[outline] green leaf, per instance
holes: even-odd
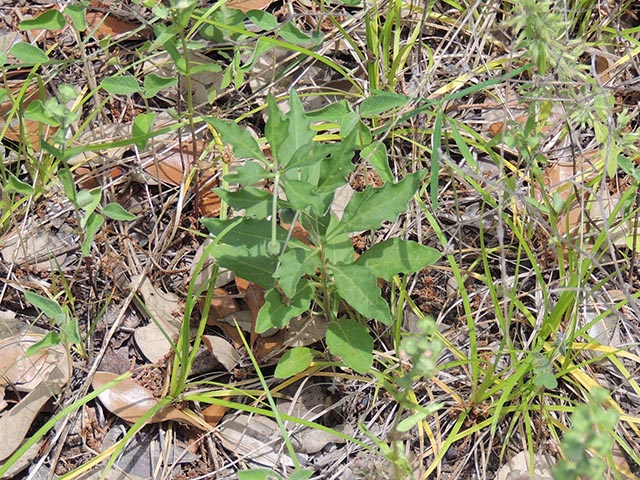
[[[53,347],[60,344],[60,337],[58,333],[54,332],[49,332],[39,341],[34,344],[30,345],[25,352],[25,356],[28,357],[44,349]]]
[[[354,260],[355,253],[351,239],[347,233],[339,233],[341,234],[334,235],[323,242],[323,250],[328,261],[333,264],[351,264]],[[330,225],[330,228],[333,223],[338,222],[337,217],[333,216]]]
[[[289,121],[280,110],[273,95],[269,94],[267,98],[267,103],[268,119],[265,126],[265,136],[267,139],[271,148],[272,153],[275,158],[280,158],[280,147],[287,139],[285,134],[283,133],[289,131]]]
[[[165,77],[158,75],[154,73],[150,73],[144,78],[143,87],[143,96],[146,98],[151,98],[158,94],[161,91],[170,87],[177,85],[178,79],[174,77]]]
[[[367,319],[374,319],[378,320],[386,325],[391,325],[392,319],[388,305],[381,295],[380,290],[377,285],[377,277],[366,268],[356,264],[350,265],[335,265],[331,266],[331,270],[338,293],[344,300]]]
[[[394,178],[389,165],[387,150],[385,144],[381,142],[376,142],[368,145],[362,149],[360,156],[373,167],[380,176],[385,184],[394,182]]]
[[[77,205],[76,195],[75,184],[73,177],[70,171],[67,167],[60,167],[58,171],[57,177],[63,186],[65,193],[71,202],[75,205]]]
[[[99,214],[95,212],[88,216],[86,223],[86,228],[84,237],[83,241],[81,245],[81,252],[84,257],[86,257],[89,255],[92,243],[96,233],[98,232],[104,223],[104,217]]]
[[[65,343],[74,344],[79,344],[82,340],[77,319],[73,318],[61,324],[60,329],[60,337]]]
[[[303,181],[282,179],[282,187],[286,195],[288,201],[294,209],[302,211],[310,207],[314,215],[319,216],[325,211],[334,193],[321,195],[316,192],[316,186]]]
[[[289,476],[289,480],[309,480],[312,476],[314,472],[311,470],[298,470],[294,472]]]
[[[48,62],[49,58],[46,53],[37,47],[25,42],[18,42],[13,45],[10,50],[9,53],[15,57],[16,59],[25,64],[38,64]]]
[[[284,379],[289,378],[305,370],[312,362],[316,353],[314,350],[306,347],[295,347],[285,352],[279,361],[274,372],[274,377]]]
[[[52,320],[59,321],[64,317],[64,313],[62,307],[55,301],[30,291],[25,291],[24,294],[26,299],[46,316]]]
[[[9,178],[6,184],[3,188],[6,193],[13,192],[19,193],[25,195],[33,195],[35,192],[34,188],[29,184],[18,179],[14,174],[10,173]]]
[[[262,180],[270,178],[270,174],[263,166],[256,162],[248,161],[238,167],[237,167],[235,172],[228,173],[225,177],[226,181],[243,185],[252,185],[261,182]]]
[[[84,228],[85,224],[84,222],[88,219],[98,206],[100,203],[102,196],[102,187],[97,187],[91,190],[81,190],[77,192],[76,196],[77,206],[85,211],[85,217],[81,220],[80,224],[81,228]]]
[[[53,31],[62,29],[66,24],[66,20],[60,11],[52,9],[43,13],[35,18],[22,21],[19,25],[19,30],[24,31],[24,30],[41,29],[51,30]]]
[[[285,304],[282,300],[281,295],[275,288],[266,292],[264,304],[258,313],[256,322],[255,331],[258,333],[263,333],[271,328],[276,328],[281,329],[287,326],[290,320],[308,310],[314,293],[314,287],[309,282],[301,289]]]
[[[267,12],[259,10],[251,10],[246,13],[247,18],[257,26],[263,30],[273,30],[278,26],[278,22],[275,16]]]
[[[146,146],[153,128],[154,122],[157,114],[152,112],[150,113],[144,113],[138,114],[133,123],[132,128],[132,138],[134,143],[138,149],[143,150]]]
[[[308,35],[299,30],[299,29],[290,22],[286,22],[281,28],[278,33],[284,40],[291,43],[295,45],[309,46],[313,43],[313,39]]]
[[[420,422],[429,416],[433,415],[436,411],[442,408],[442,404],[436,403],[432,403],[426,408],[421,408],[415,413],[399,422],[396,428],[397,432],[406,432],[413,428]]]
[[[370,96],[364,99],[364,100],[360,105],[360,115],[365,118],[371,118],[376,117],[382,113],[389,110],[405,106],[412,99],[407,96],[385,91],[372,91]]]
[[[334,355],[341,357],[342,361],[345,365],[359,373],[364,374],[368,373],[371,368],[373,361],[373,340],[368,331],[367,327],[355,321],[348,319],[331,321],[327,330],[326,339],[330,352]]]
[[[271,239],[271,221],[252,219],[244,219],[239,223],[222,238],[220,242],[232,245],[244,246],[253,251],[259,254],[266,253],[266,245]],[[237,222],[237,219],[222,220],[213,218],[202,218],[201,222],[212,234],[216,236],[221,234],[227,227]],[[288,232],[278,225],[276,231],[276,240],[282,243],[286,241]],[[301,244],[294,239],[290,239],[290,245]]]
[[[44,103],[40,100],[36,99],[29,104],[26,108],[24,114],[25,118],[36,122],[40,122],[48,125],[57,127],[60,126],[60,122],[55,118],[51,114],[45,107]]]
[[[240,277],[253,282],[265,288],[272,288],[274,284],[273,274],[277,266],[277,257],[265,254],[260,255],[256,254],[246,247],[222,244],[214,246],[211,251],[218,264],[222,267],[230,270],[236,273]],[[266,246],[261,250],[266,250]]]
[[[549,390],[552,390],[556,388],[558,384],[557,380],[554,374],[550,372],[546,371],[539,374],[534,377],[534,384],[538,387],[544,387]]]
[[[320,269],[320,260],[315,252],[299,248],[288,248],[280,257],[280,263],[274,275],[283,292],[290,298],[294,296],[301,278],[307,275],[313,275],[318,267]]]
[[[71,20],[76,31],[81,32],[87,29],[86,16],[86,8],[87,2],[84,2],[84,4],[76,5],[67,5],[64,11],[66,15],[68,15]]]
[[[288,129],[286,139],[280,146],[278,156],[278,161],[282,167],[286,167],[295,152],[311,143],[315,134],[311,127],[311,122],[306,116],[303,107],[295,90],[291,90],[289,102],[289,111],[285,118],[288,120]],[[284,133],[280,131],[280,136]]]
[[[237,210],[245,210],[245,216],[260,219],[264,219],[271,215],[272,199],[272,195],[265,190],[253,187],[245,187],[238,191],[232,192],[222,188],[213,189],[213,191],[232,207]]]
[[[107,217],[114,220],[126,221],[130,221],[134,220],[138,217],[130,213],[126,210],[119,204],[115,202],[113,202],[104,206],[101,212],[103,214]]]
[[[238,480],[283,480],[282,476],[270,469],[255,468],[255,469],[240,471],[238,473]]]
[[[101,81],[100,86],[111,95],[131,95],[140,91],[140,87],[136,78],[130,75],[118,75],[120,76],[106,77]]]
[[[357,232],[376,228],[380,226],[382,222],[395,220],[398,215],[406,210],[409,201],[417,191],[420,182],[425,175],[425,170],[408,175],[402,180],[396,184],[387,184],[379,188],[368,187],[362,192],[356,192],[352,197],[343,214],[341,221],[333,225],[333,229],[328,233],[328,237],[345,232]]]
[[[358,130],[353,130],[349,135],[340,142],[335,144],[326,145],[327,153],[327,158],[320,163],[320,169],[318,185],[318,192],[333,192],[339,187],[346,184],[348,175],[355,169],[355,163],[352,161],[355,153],[355,146],[358,136]]]
[[[432,264],[440,258],[441,254],[436,250],[432,248],[424,246],[416,242],[403,240],[398,238],[393,238],[384,241],[373,246],[366,251],[356,260],[356,264],[364,266],[368,269],[377,277],[390,281],[395,274],[402,273],[407,274],[417,272],[427,266]]]
[[[205,117],[205,120],[219,132],[224,142],[230,144],[236,157],[241,158],[248,158],[260,160],[266,163],[266,159],[261,150],[257,142],[248,130],[241,127],[233,122],[228,122],[212,117]]]

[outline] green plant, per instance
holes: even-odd
[[[607,468],[607,460],[615,443],[613,434],[619,418],[618,412],[605,406],[609,397],[609,392],[602,388],[592,390],[590,402],[577,405],[571,417],[571,428],[564,434],[561,444],[565,458],[559,461],[553,471],[553,479],[569,479],[588,478],[593,480],[604,479]]]
[[[289,113],[283,114],[277,107],[274,98],[269,97],[265,136],[271,151],[270,158],[265,155],[255,139],[238,125],[213,118],[206,119],[233,148],[235,156],[249,160],[224,178],[230,183],[238,183],[241,187],[238,191],[218,190],[218,194],[233,208],[246,211],[243,221],[206,218],[201,221],[216,238],[217,245],[210,251],[220,265],[265,288],[265,303],[258,315],[255,332],[262,333],[273,327],[284,328],[292,318],[309,310],[326,318],[328,322],[326,339],[330,352],[341,359],[345,365],[361,373],[368,372],[372,365],[373,340],[365,323],[373,318],[390,327],[399,313],[391,312],[377,283],[379,277],[388,281],[396,274],[415,272],[439,258],[438,251],[413,242],[393,238],[373,246],[356,260],[349,234],[377,228],[385,221],[392,221],[402,212],[417,190],[426,172],[407,173],[398,183],[388,182],[378,188],[370,186],[354,194],[339,216],[331,210],[336,190],[345,185],[354,167],[352,160],[357,149],[364,147],[358,140],[369,135],[358,116],[344,104],[333,105],[322,111],[306,115],[296,94],[292,91],[289,102]],[[339,113],[340,133],[333,142],[322,141],[312,127],[312,120],[320,120],[329,112],[334,120]],[[306,243],[278,224],[278,220],[287,224],[301,224],[309,238]],[[270,191],[253,186],[266,181],[270,183]],[[299,372],[308,366],[311,356],[298,365]],[[233,228],[223,234],[234,223]]]

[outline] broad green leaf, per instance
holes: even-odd
[[[278,33],[284,40],[293,44],[308,47],[314,46],[315,43],[317,43],[318,39],[308,35],[299,30],[299,29],[290,22],[286,22],[280,29]]]
[[[243,185],[253,185],[271,177],[271,175],[263,166],[256,162],[248,161],[237,168],[235,172],[228,173],[225,177],[226,181]]]
[[[67,5],[64,11],[66,15],[68,15],[71,20],[76,31],[81,32],[87,29],[86,16],[86,3],[83,5]]]
[[[332,151],[331,145],[317,142],[309,142],[296,150],[291,158],[283,169],[284,171],[297,172],[299,168],[310,166],[320,162],[328,158]],[[313,182],[316,186],[317,182]]]
[[[363,266],[370,270],[377,277],[390,281],[395,274],[402,273],[407,274],[417,272],[427,266],[432,264],[440,258],[441,254],[436,250],[430,247],[424,246],[416,242],[403,240],[398,238],[393,238],[384,241],[373,246],[366,251],[356,260],[356,264]]]
[[[355,153],[355,146],[359,133],[355,130],[339,143],[327,145],[328,155],[320,164],[319,180],[318,185],[318,192],[333,192],[339,187],[345,184],[349,174],[355,169],[355,163],[352,161]]]
[[[387,153],[386,145],[381,142],[374,142],[362,149],[360,156],[373,167],[380,176],[385,184],[394,182],[394,178],[390,168]]]
[[[320,261],[317,254],[311,251],[301,248],[288,248],[280,257],[280,263],[274,275],[282,291],[286,294],[288,298],[292,298],[297,291],[299,282],[304,275],[313,275],[320,266]]]
[[[69,318],[67,315],[67,321],[63,322],[60,326],[60,336],[65,343],[76,344],[80,343],[82,340],[77,319],[73,318]]]
[[[287,200],[294,209],[301,211],[311,207],[313,214],[317,216],[321,215],[327,208],[334,193],[321,195],[316,192],[316,186],[303,181],[286,179],[282,181],[282,187],[286,195]]]
[[[111,95],[131,95],[140,91],[140,87],[136,78],[130,75],[121,75],[117,76],[107,77],[100,82],[100,86]]]
[[[60,11],[54,9],[50,9],[35,18],[22,21],[19,25],[19,30],[45,29],[54,31],[62,29],[66,24],[66,20]]]
[[[273,30],[278,26],[278,22],[275,16],[270,13],[259,10],[251,10],[246,13],[248,19],[257,26],[263,30]]]
[[[418,189],[420,182],[425,175],[425,170],[408,175],[396,184],[387,184],[379,188],[368,187],[362,192],[356,192],[352,197],[343,214],[341,221],[333,225],[333,229],[328,233],[328,237],[345,232],[357,232],[377,228],[385,221],[393,221],[402,212],[406,210],[408,203]]]
[[[284,379],[289,378],[305,370],[312,362],[316,353],[314,350],[306,347],[296,347],[289,350],[282,356],[277,365],[274,373],[274,377]]]
[[[143,84],[143,96],[146,98],[151,98],[158,94],[161,91],[170,87],[177,85],[178,79],[174,77],[164,77],[153,73],[149,73],[144,79]]]
[[[223,244],[213,246],[211,252],[219,265],[234,272],[240,277],[257,284],[265,288],[272,288],[274,284],[273,274],[277,266],[277,257],[265,254],[256,254],[246,247]],[[261,249],[266,251],[266,245]]]
[[[331,321],[327,329],[326,339],[330,352],[334,355],[339,356],[345,365],[359,373],[364,374],[368,373],[371,368],[373,361],[373,340],[369,333],[367,327],[355,321],[348,319]]]
[[[55,301],[30,291],[25,291],[24,294],[26,299],[46,316],[52,320],[59,321],[64,317],[64,313],[62,307]]]
[[[91,246],[96,233],[100,230],[105,221],[103,216],[95,212],[88,216],[88,220],[86,222],[86,226],[85,233],[83,241],[81,245],[81,252],[84,257],[88,256],[90,252]]]
[[[391,325],[392,321],[389,307],[386,301],[382,298],[380,289],[377,284],[377,277],[366,268],[356,264],[350,265],[335,265],[331,266],[331,270],[338,293],[344,300],[367,319],[375,319],[387,325]]]
[[[288,140],[285,134],[289,129],[289,121],[278,107],[277,103],[273,95],[269,94],[267,100],[268,119],[265,126],[265,135],[271,148],[273,156],[276,158],[280,158],[280,147]]]
[[[245,216],[258,219],[264,219],[271,215],[272,201],[272,196],[268,191],[253,187],[245,187],[240,190],[233,192],[220,188],[213,189],[213,191],[232,207],[237,210],[245,210]]]
[[[6,184],[3,188],[6,193],[13,192],[19,193],[25,195],[33,195],[35,192],[34,188],[29,184],[18,179],[14,174],[10,173],[9,178]]]
[[[267,250],[261,251],[260,248],[266,248],[266,243],[271,240],[271,221],[252,219],[244,219],[238,224],[221,239],[221,242],[231,245],[243,246],[259,254],[264,254]],[[200,220],[204,226],[215,236],[219,235],[230,225],[238,221],[235,219],[223,220],[212,218],[204,218]],[[276,231],[276,240],[283,243],[287,238],[288,232],[278,225]],[[291,244],[299,243],[294,239],[290,239]]]
[[[314,472],[313,470],[297,470],[290,475],[288,480],[309,480],[312,476]]]
[[[118,203],[113,202],[104,206],[101,212],[103,214],[107,217],[114,220],[126,221],[130,221],[134,220],[138,217],[130,213],[126,210]]]
[[[40,100],[36,99],[29,104],[26,108],[24,114],[25,118],[36,122],[40,122],[48,125],[57,127],[60,126],[60,122],[55,118],[51,114],[45,107],[44,103]]]
[[[365,118],[372,118],[377,116],[386,111],[404,106],[408,104],[411,98],[407,96],[385,91],[373,91],[360,105],[360,115]]]
[[[145,113],[138,114],[133,123],[132,128],[132,138],[134,143],[138,149],[143,150],[146,146],[153,128],[153,125],[157,114],[153,112]]]
[[[534,385],[538,387],[543,387],[549,390],[553,390],[557,387],[558,383],[556,378],[554,374],[550,372],[546,371],[539,374],[534,377]]]
[[[60,344],[60,335],[56,332],[49,332],[39,341],[34,344],[30,345],[25,352],[25,356],[28,357],[44,349],[53,347]]]
[[[354,260],[355,253],[351,239],[347,233],[340,233],[327,238],[322,245],[325,256],[330,263],[335,264],[351,264]],[[340,221],[333,215],[331,221],[329,228],[335,223]]]
[[[311,128],[311,122],[306,116],[303,107],[295,90],[291,90],[289,102],[289,111],[285,117],[288,121],[288,130],[286,133],[286,140],[280,146],[278,156],[279,163],[282,167],[286,167],[296,151],[312,142],[315,134]],[[280,135],[285,134],[282,131]]]
[[[273,327],[280,329],[286,327],[291,319],[303,313],[308,310],[314,293],[314,288],[309,282],[303,287],[286,303],[284,303],[279,292],[275,288],[266,292],[264,304],[258,313],[256,322],[255,331],[258,333],[263,333]]]
[[[46,53],[39,48],[24,42],[18,42],[13,45],[9,51],[16,59],[25,64],[38,64],[48,62],[49,58]]]
[[[248,158],[260,160],[266,163],[266,159],[261,150],[257,142],[248,130],[241,127],[233,122],[228,122],[212,117],[205,117],[205,120],[215,128],[220,134],[224,142],[230,144],[236,157],[241,158]]]

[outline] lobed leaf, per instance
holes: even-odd
[[[327,233],[328,237],[332,237],[341,233],[354,232],[378,228],[383,221],[393,221],[402,212],[406,210],[409,201],[417,191],[420,182],[424,177],[426,172],[424,170],[408,175],[396,184],[387,184],[379,188],[368,187],[362,192],[355,193],[346,207],[341,221],[333,224],[331,230]]]

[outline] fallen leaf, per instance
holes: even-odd
[[[209,425],[213,427],[217,426],[220,421],[224,416],[226,412],[226,407],[219,405],[213,404],[203,410],[203,415],[204,419]],[[230,400],[230,396],[223,399],[226,400]]]
[[[255,415],[241,414],[232,416],[217,427],[216,432],[223,446],[241,459],[267,466],[274,469],[282,466],[293,467],[293,460],[283,452],[283,444],[279,428],[276,422],[267,418]]]
[[[274,0],[230,0],[226,5],[228,8],[240,10],[246,13],[251,10],[259,10],[264,9],[270,5]]]
[[[235,369],[241,360],[241,355],[239,354],[237,349],[224,339],[218,336],[208,335],[203,335],[202,340],[204,344],[211,353],[229,373]]]
[[[71,376],[71,364],[68,356],[62,347],[54,347],[45,349],[40,352],[46,356],[44,362],[40,354],[37,361],[43,368],[29,366],[31,357],[24,357],[25,347],[43,338],[41,335],[21,337],[27,338],[20,348],[22,354],[16,360],[22,365],[14,369],[6,369],[0,377],[6,381],[5,375],[18,374],[26,372],[31,381],[21,381],[11,386],[21,391],[18,387],[20,383],[29,387],[29,392],[16,404],[9,410],[4,411],[0,418],[0,444],[0,462],[10,456],[21,444],[39,412],[52,396],[58,394],[69,381]],[[12,343],[21,342],[20,338],[14,339]],[[9,349],[15,351],[10,345]]]
[[[228,316],[241,310],[239,305],[235,298],[228,294],[226,290],[222,288],[216,288],[211,303],[211,313],[215,318],[217,320]]]

